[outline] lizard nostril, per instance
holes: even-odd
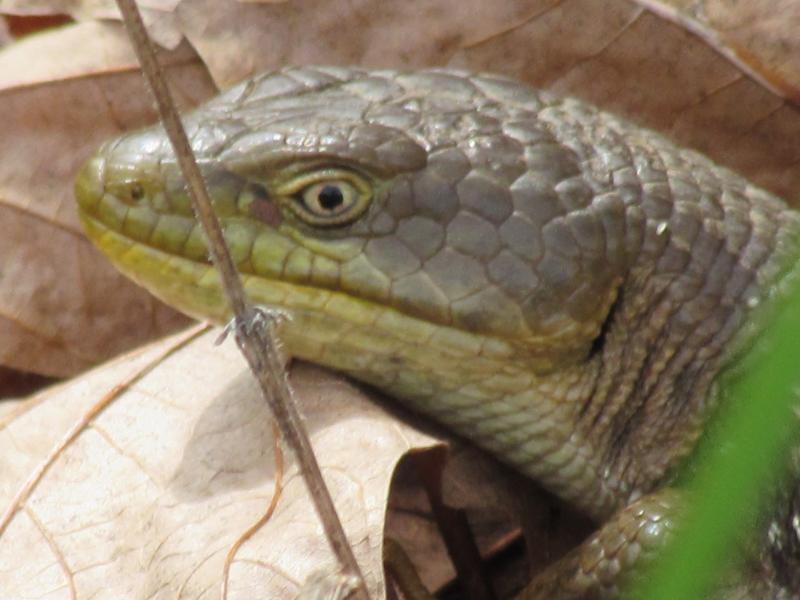
[[[138,201],[144,198],[145,194],[144,189],[141,184],[137,183],[133,183],[130,188],[130,196],[133,201]]]

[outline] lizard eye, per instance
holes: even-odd
[[[372,197],[370,185],[355,173],[336,169],[322,172],[301,178],[295,191],[291,194],[292,202],[290,206],[296,216],[310,225],[326,227],[344,225],[357,219],[367,208]]]
[[[305,208],[316,216],[327,219],[335,218],[344,213],[358,201],[358,191],[346,181],[333,181],[316,183],[307,187],[299,194],[301,202]]]

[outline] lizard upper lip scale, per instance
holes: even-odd
[[[186,125],[232,253],[253,303],[282,307],[292,316],[284,328],[289,353],[340,370],[374,385],[465,436],[605,525],[573,557],[616,534],[623,548],[659,546],[681,495],[668,485],[670,475],[692,449],[715,402],[713,381],[738,349],[752,341],[743,323],[754,306],[773,293],[798,245],[800,220],[781,200],[699,154],[577,100],[554,96],[500,77],[449,70],[391,71],[311,67],[289,68],[242,83],[186,116]],[[76,187],[82,218],[90,237],[122,270],[164,300],[193,315],[223,321],[227,310],[167,140],[158,126],[107,143],[80,173]],[[538,581],[543,594],[558,594],[576,563],[558,563]],[[612,594],[618,580],[597,562],[581,589]],[[604,560],[618,560],[622,572],[636,564],[636,554],[616,547]]]

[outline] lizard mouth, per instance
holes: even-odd
[[[342,287],[337,264],[301,246],[274,227],[267,227],[244,214],[237,202],[245,182],[213,172],[209,188],[234,262],[238,268],[251,303],[281,310],[291,318],[281,331],[290,352],[295,356],[343,370],[372,381],[375,371],[396,372],[399,365],[415,364],[415,368],[430,371],[433,363],[452,362],[452,373],[513,370],[544,373],[553,368],[554,358],[545,351],[552,340],[543,340],[533,353],[517,340],[478,331],[470,331],[377,301],[368,290],[358,294]],[[230,314],[218,273],[209,260],[203,232],[194,217],[182,187],[177,192],[169,187],[168,176],[163,183],[148,175],[150,167],[128,166],[124,160],[108,162],[102,148],[84,167],[75,181],[80,217],[88,236],[111,260],[118,269],[166,303],[196,318],[223,324]],[[368,356],[380,356],[381,367],[366,364]],[[324,269],[328,262],[332,267],[327,274]]]
[[[462,387],[466,380],[504,376],[515,379],[526,370],[515,362],[515,349],[506,341],[437,324],[407,315],[395,309],[337,291],[302,285],[241,272],[244,289],[254,304],[280,310],[289,317],[281,326],[281,339],[290,355],[346,372],[361,380],[391,392],[409,397],[434,394],[440,391]],[[168,253],[124,236],[90,214],[82,212],[81,219],[88,236],[110,259],[118,269],[163,301],[196,318],[222,324],[231,316],[217,271],[207,260],[199,261]]]

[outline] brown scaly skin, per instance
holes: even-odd
[[[533,583],[529,597],[577,597],[585,593],[615,596],[618,573],[658,546],[671,524],[679,494],[666,488],[676,465],[691,451],[714,404],[716,376],[752,336],[744,322],[750,310],[777,293],[783,266],[795,252],[800,220],[782,201],[696,153],[676,147],[666,139],[572,99],[560,99],[501,78],[450,71],[395,72],[334,68],[301,68],[268,74],[237,86],[188,116],[185,124],[252,301],[289,311],[284,340],[291,354],[337,369],[377,386],[477,443],[603,524],[599,533]],[[82,218],[90,236],[122,270],[163,299],[192,315],[223,322],[227,311],[163,130],[158,127],[127,135],[104,146],[82,171],[76,186]]]

